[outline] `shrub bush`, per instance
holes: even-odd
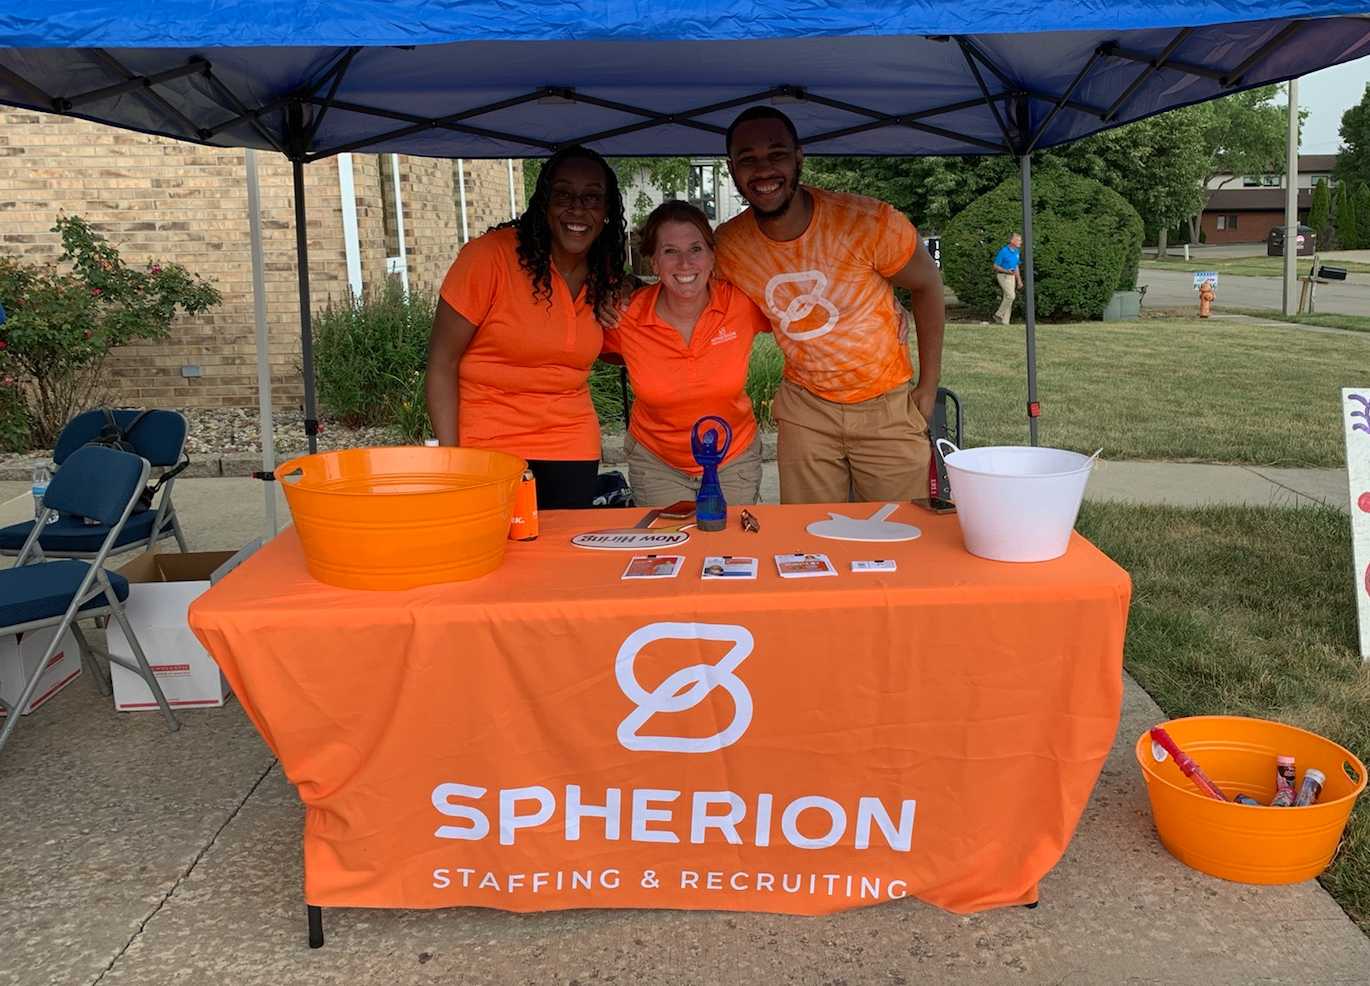
[[[1100,318],[1114,291],[1135,289],[1143,236],[1143,222],[1134,208],[1120,195],[1098,182],[1051,167],[1042,169],[1033,186],[1033,245],[1037,315],[1044,318]],[[971,308],[986,312],[995,310],[1001,297],[991,264],[995,253],[1022,224],[1019,180],[1010,178],[980,198],[951,220],[942,239],[943,276],[960,301]],[[1020,291],[1014,310],[1021,312],[1023,296]]]
[[[320,404],[326,414],[349,427],[391,425],[400,430],[406,440],[419,441],[431,434],[424,395],[427,348],[436,307],[436,295],[412,290],[407,296],[398,281],[389,280],[379,289],[345,303],[331,303],[313,319],[315,370]]]
[[[6,401],[22,403],[23,417],[0,409],[6,421],[26,420],[31,443],[49,449],[69,418],[87,409],[98,390],[101,366],[110,350],[138,339],[165,337],[176,314],[194,315],[220,303],[220,294],[207,282],[176,264],[149,260],[141,270],[128,266],[116,250],[78,216],[59,218],[51,231],[60,234],[64,251],[55,264],[29,264],[10,257],[0,257],[0,300],[9,318],[0,328],[1,373],[11,381]]]
[[[32,446],[26,401],[15,380],[10,376],[0,376],[0,452],[27,452]],[[4,361],[0,359],[0,367],[4,366]]]

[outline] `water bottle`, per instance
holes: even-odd
[[[696,497],[696,523],[699,531],[723,531],[727,524],[727,504],[716,469],[726,456],[731,446],[732,432],[725,419],[711,415],[700,418],[695,424],[691,433],[691,446],[694,459],[702,468],[701,484]],[[701,427],[715,422],[722,428],[721,445],[719,429],[711,427],[701,435]]]
[[[31,492],[34,500],[34,513],[36,521],[42,514],[44,509],[43,502],[51,477],[51,472],[46,464],[40,463],[33,471]],[[49,519],[49,523],[55,519],[55,514]]]

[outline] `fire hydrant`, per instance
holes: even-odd
[[[1212,304],[1216,295],[1212,280],[1205,280],[1199,290],[1199,318],[1210,318]]]

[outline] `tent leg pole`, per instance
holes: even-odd
[[[313,359],[308,262],[305,189],[303,163],[296,159],[292,164],[293,173],[298,283],[299,287],[302,365],[304,396],[305,429],[310,454],[317,452],[318,423],[316,409],[315,386]]]
[[[266,310],[259,182],[255,151],[249,147],[245,152],[254,310],[259,407],[259,422],[263,472],[274,473],[275,463],[270,365],[269,360],[269,338]],[[265,509],[265,536],[268,540],[277,534],[276,492],[272,483],[264,483]]]
[[[1030,154],[1020,156],[1020,166],[1022,193],[1022,224],[1023,248],[1021,261],[1024,277],[1024,288],[1023,301],[1025,317],[1029,439],[1032,446],[1039,445],[1038,430],[1039,407],[1037,389],[1036,345],[1035,334],[1035,278],[1033,264],[1033,240],[1032,221],[1033,217],[1031,163]]]

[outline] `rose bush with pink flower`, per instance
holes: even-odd
[[[9,318],[0,328],[0,376],[14,382],[0,385],[0,444],[13,445],[16,427],[3,423],[16,406],[22,412],[28,445],[50,448],[65,421],[96,402],[100,368],[110,350],[138,339],[165,338],[177,314],[196,315],[220,303],[220,294],[211,284],[175,263],[149,260],[141,269],[125,264],[118,251],[79,217],[59,217],[52,231],[60,234],[64,251],[55,264],[35,264],[0,255],[0,300]]]

